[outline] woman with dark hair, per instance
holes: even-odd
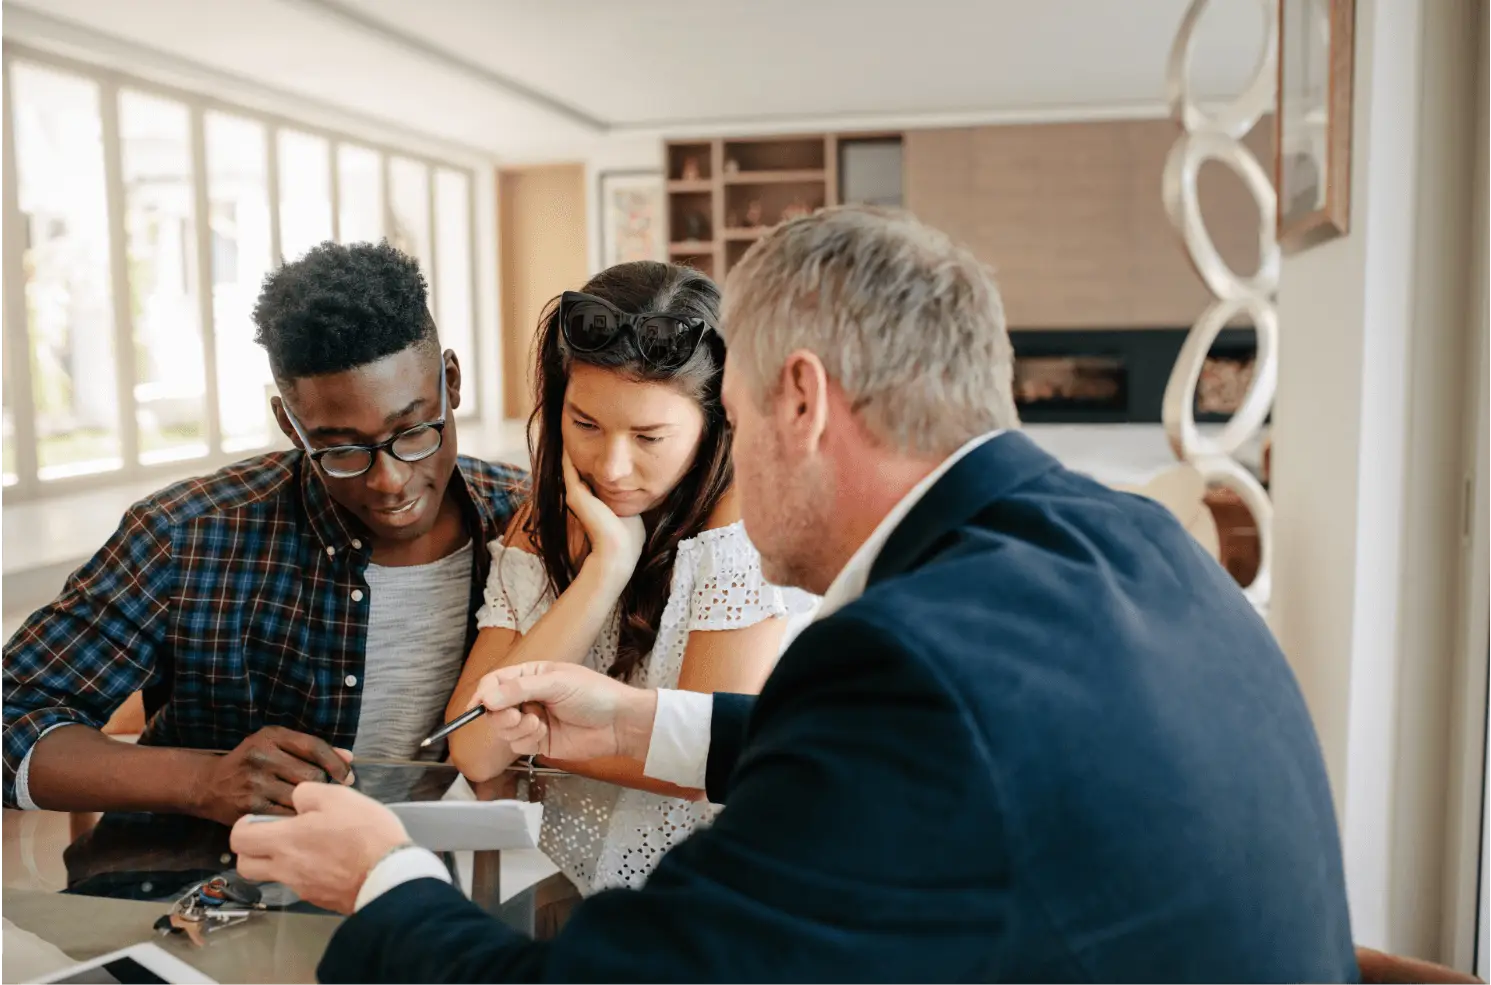
[[[500,541],[489,545],[493,560],[477,640],[449,704],[450,717],[465,711],[481,677],[500,667],[538,659],[579,663],[639,686],[756,693],[779,656],[789,617],[807,615],[814,598],[764,582],[759,556],[745,535],[732,490],[731,440],[720,397],[725,351],[717,325],[720,295],[716,284],[694,269],[654,262],[615,265],[551,305],[539,324],[535,409],[528,425],[533,487]],[[664,852],[712,814],[701,793],[645,778],[639,761],[616,759],[557,764],[593,779],[554,784],[546,794],[541,847],[582,894],[615,885],[640,885]],[[499,775],[515,755],[480,721],[450,735],[450,758],[468,779],[479,782]]]

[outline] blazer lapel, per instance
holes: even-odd
[[[1019,431],[1009,431],[990,440],[965,456],[934,484],[891,534],[871,568],[868,584],[893,577],[913,568],[950,532],[961,526],[988,505],[1039,475],[1059,467],[1060,463]]]

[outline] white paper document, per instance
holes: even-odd
[[[537,847],[544,805],[513,800],[481,801],[442,800],[440,801],[395,803],[387,806],[400,818],[413,842],[432,851],[474,851],[532,849]]]
[[[76,961],[58,948],[35,934],[16,925],[8,919],[3,919],[3,945],[0,950],[3,955],[3,972],[0,976],[6,982],[26,982],[35,981],[50,973],[74,965]]]

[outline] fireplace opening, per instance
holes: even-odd
[[[1197,422],[1225,422],[1240,408],[1253,379],[1256,350],[1254,345],[1215,345],[1204,362],[1198,382],[1194,407]]]
[[[1117,356],[1043,356],[1017,359],[1014,374],[1015,403],[1022,411],[1036,405],[1044,410],[1080,413],[1084,411],[1121,412],[1128,407],[1127,374],[1123,359]]]
[[[1015,352],[1014,393],[1021,420],[1027,423],[1161,423],[1164,391],[1189,329],[1181,328],[1095,330],[1012,330],[1010,334]],[[1228,328],[1219,335],[1204,364],[1193,407],[1198,423],[1223,423],[1240,407],[1252,378],[1257,345],[1251,328]]]

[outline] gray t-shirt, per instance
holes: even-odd
[[[422,750],[418,743],[443,722],[445,709],[464,664],[471,589],[472,544],[467,544],[452,554],[431,564],[400,567],[368,566],[365,573],[371,601],[365,661],[361,712],[354,747],[354,772],[358,757],[435,760],[444,756],[444,741]],[[398,795],[398,790],[364,790],[376,799]]]

